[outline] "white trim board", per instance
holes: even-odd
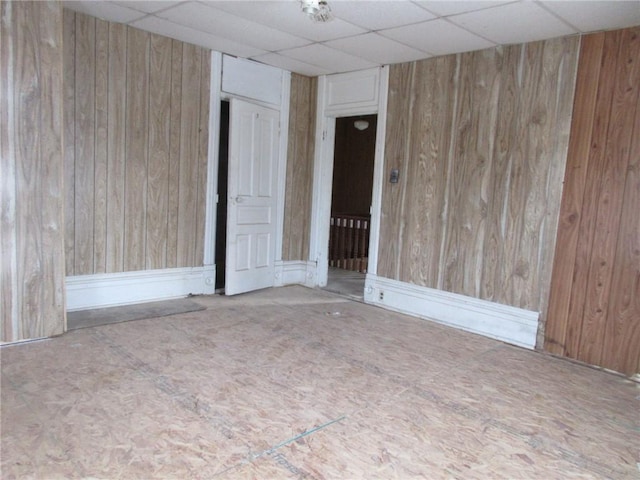
[[[185,297],[191,294],[215,294],[215,266],[211,266],[190,268],[179,268],[77,276],[66,277],[67,312],[73,311],[124,305]]]
[[[539,317],[540,313],[457,294],[438,290],[367,274],[365,285],[365,302],[371,304],[478,334],[529,349],[535,349]]]
[[[315,262],[305,261],[276,261],[275,275],[276,281],[274,286],[279,287],[289,285],[303,285],[312,288],[315,286],[314,279],[316,275],[316,266]]]

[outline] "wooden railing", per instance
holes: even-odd
[[[364,273],[366,273],[368,264],[368,253],[370,216],[332,214],[330,224],[329,255],[329,266]]]

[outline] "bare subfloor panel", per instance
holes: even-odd
[[[328,281],[324,290],[343,295],[355,300],[363,301],[365,284],[365,274],[332,267],[329,267],[328,272]]]
[[[289,287],[234,297],[198,297],[207,310],[167,317],[76,330],[58,338],[2,348],[1,434],[2,478],[172,478],[179,479],[296,478],[339,479],[364,478],[484,478],[598,478],[637,479],[640,447],[640,392],[637,385],[622,378],[565,361],[347,300],[323,291]]]
[[[206,307],[188,298],[174,300],[153,302],[122,306],[87,310],[72,312],[67,313],[67,326],[68,330],[74,330],[80,328],[92,327],[128,321],[159,317],[202,310]]]

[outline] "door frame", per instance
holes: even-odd
[[[309,260],[316,263],[314,285],[322,287],[327,285],[328,267],[328,256],[335,141],[335,132],[336,118],[377,113],[377,122],[372,195],[370,212],[371,216],[370,228],[369,255],[367,274],[377,274],[377,266],[384,171],[384,158],[389,72],[389,66],[365,71],[319,77],[318,82],[313,180],[312,217],[311,216]],[[371,99],[361,99],[362,92],[367,92],[367,85],[372,82],[376,84],[370,85]],[[339,103],[333,100],[339,97]]]
[[[247,96],[225,92],[222,85],[223,65],[224,54],[211,50],[210,101],[209,128],[209,146],[207,168],[206,214],[205,221],[204,266],[213,266],[213,276],[206,279],[207,285],[214,286],[216,277],[215,252],[215,245],[217,225],[216,209],[218,201],[217,183],[219,163],[220,107],[221,101],[236,98],[250,103],[279,111],[280,115],[279,134],[279,151],[277,171],[276,231],[275,246],[275,259],[276,265],[282,261],[282,247],[283,243],[286,175],[290,94],[291,73],[281,69],[282,75],[280,89],[280,103],[276,104]],[[248,68],[257,68],[276,69],[251,61]],[[252,81],[256,75],[249,75],[248,79]],[[278,279],[274,278],[274,286]],[[237,61],[250,62],[239,59]]]

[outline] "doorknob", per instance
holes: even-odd
[[[244,197],[240,196],[237,196],[235,199],[236,203],[243,203],[244,201]]]

